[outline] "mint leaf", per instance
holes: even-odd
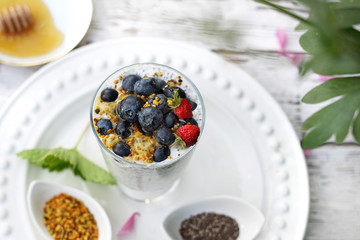
[[[86,158],[75,148],[70,149],[58,148],[53,149],[37,149],[23,150],[16,155],[29,161],[29,162],[46,169],[50,171],[61,171],[67,168],[71,169],[75,175],[79,176],[83,179],[87,181],[100,183],[105,184],[116,184],[115,180],[112,175]]]
[[[64,161],[56,155],[59,155],[56,153],[58,149],[32,149],[30,150],[25,150],[16,154],[20,157],[28,159],[30,162],[40,167],[49,169],[49,171],[61,171],[71,166],[71,165],[68,161]]]
[[[36,165],[41,167],[43,166],[45,161],[44,160],[47,156],[51,154],[52,149],[33,149],[29,150],[24,150],[18,153],[17,152],[17,156],[28,159],[29,161],[30,162]]]
[[[74,171],[74,173],[78,173],[84,180],[106,184],[110,184],[112,185],[116,184],[116,182],[113,176],[102,168],[90,161],[75,149],[70,149],[74,152],[73,153],[77,158],[77,165]]]
[[[354,77],[352,78],[342,78],[332,79],[311,90],[309,93],[304,96],[303,101],[307,103],[318,103],[330,99],[334,97],[341,96],[341,98],[310,116],[303,124],[302,129],[308,131],[303,140],[302,145],[304,149],[309,149],[317,147],[321,145],[334,135],[337,144],[341,144],[344,140],[349,131],[349,129],[352,123],[354,124],[354,131],[356,131],[356,139],[359,143],[360,135],[359,130],[360,124],[360,120],[356,119],[353,123],[354,116],[360,107],[360,77]]]

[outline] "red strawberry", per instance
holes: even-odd
[[[177,131],[177,136],[181,138],[185,143],[187,147],[194,145],[197,141],[200,131],[199,127],[195,125],[182,125]]]
[[[185,98],[181,98],[181,102],[179,106],[172,111],[181,119],[190,118],[192,118],[193,114],[192,115],[192,110],[190,102],[186,99]]]

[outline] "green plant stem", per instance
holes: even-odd
[[[266,0],[255,0],[257,1],[264,4],[272,7],[279,11],[296,19],[310,26],[314,27],[314,24],[311,22],[291,12],[286,10],[283,8],[277,5]]]
[[[90,123],[88,123],[82,132],[75,145],[73,148],[73,149],[77,149],[77,148],[80,143],[82,139],[85,135],[87,131],[90,126]]]

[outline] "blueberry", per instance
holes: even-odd
[[[97,121],[96,126],[99,128],[97,129],[98,133],[99,133],[103,135],[109,135],[108,130],[114,129],[113,128],[111,121],[107,119],[99,119],[101,120]]]
[[[180,127],[187,124],[194,125],[198,126],[198,125],[197,121],[193,118],[187,118],[185,119],[181,119],[180,122],[179,127]]]
[[[130,147],[125,141],[120,141],[116,143],[113,148],[113,152],[118,155],[122,157],[126,157],[126,156],[130,155],[131,152]]]
[[[130,136],[131,134],[131,132],[129,128],[130,127],[130,123],[126,121],[119,121],[115,127],[115,131],[117,135],[118,135],[123,139],[124,139]]]
[[[170,128],[170,129],[174,127],[175,124],[179,122],[179,120],[177,116],[171,111],[167,113],[164,116],[163,123],[166,127]]]
[[[141,79],[142,78],[138,75],[132,74],[124,77],[122,84],[122,89],[126,91],[128,93],[133,93],[134,91],[134,87],[135,83]]]
[[[156,108],[152,107],[146,107],[139,112],[138,119],[141,126],[145,131],[150,132],[155,130],[160,126],[162,122],[163,116],[162,112]]]
[[[163,145],[170,146],[175,140],[175,136],[173,132],[168,128],[164,126],[162,126],[157,130],[155,134],[155,138],[157,141],[159,143]]]
[[[164,80],[160,79],[156,79],[155,82],[156,88],[157,86],[158,91],[162,90],[166,85],[166,82]]]
[[[194,111],[197,107],[197,103],[193,101],[192,102],[189,98],[188,100],[190,103],[192,111]]]
[[[116,100],[118,96],[118,91],[114,89],[110,88],[106,88],[104,89],[103,89],[100,96],[103,101],[108,102],[112,102]]]
[[[161,145],[160,145],[156,147],[153,155],[153,160],[156,162],[160,162],[165,160],[170,154],[170,150],[167,146]]]
[[[157,94],[156,96],[150,97],[148,101],[149,105],[155,107],[164,113],[168,112],[169,111],[168,107],[167,100],[166,96],[162,94]]]
[[[151,131],[147,131],[142,128],[140,124],[138,126],[138,130],[143,134],[149,136],[153,135],[153,132]]]
[[[136,122],[138,119],[138,113],[141,109],[144,103],[142,99],[138,97],[134,96],[128,96],[122,100],[118,105],[116,109],[118,115],[123,119],[129,122]]]
[[[186,94],[185,91],[178,87],[167,87],[163,89],[163,92],[166,97],[173,98],[173,96],[176,90],[178,90],[178,95],[179,93],[180,98],[186,98]]]
[[[137,95],[141,95],[148,96],[159,91],[159,90],[156,85],[156,79],[152,78],[146,78],[148,79],[143,79],[136,82],[134,86],[134,91]]]

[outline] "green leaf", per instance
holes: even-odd
[[[291,17],[300,21],[297,30],[308,30],[300,37],[300,45],[310,56],[300,67],[300,74],[304,75],[307,71],[312,70],[316,73],[324,75],[335,75],[360,74],[360,32],[353,26],[360,23],[360,0],[342,0],[338,1],[316,0],[299,0],[299,2],[306,6],[309,11],[309,17],[305,20],[281,6],[264,0],[257,0]],[[302,143],[305,149],[317,147],[324,143],[334,135],[337,144],[342,143],[349,131],[352,124],[353,126],[353,135],[360,144],[360,77],[353,78],[339,78],[330,80],[312,90],[304,96],[303,102],[310,103],[318,103],[338,97],[334,102],[314,114],[305,121],[303,125],[303,130],[307,131]]]
[[[309,63],[310,60],[309,60],[306,56],[300,65],[299,68],[299,74],[300,76],[304,76],[310,71],[311,67]]]
[[[17,156],[27,159],[32,163],[38,166],[42,167],[44,164],[45,160],[48,155],[51,155],[52,149],[33,149],[29,150],[24,150],[18,153],[17,152]]]
[[[324,6],[320,9],[314,7],[317,3],[312,7],[311,7],[312,15],[309,19],[310,22],[313,22],[315,27],[311,26],[300,38],[300,44],[304,50],[314,57],[308,63],[313,71],[319,74],[327,75],[352,74],[360,72],[360,33],[352,27],[353,25],[360,22],[360,8],[357,4],[355,7],[344,6],[338,3],[320,3]],[[308,6],[312,6],[314,3],[320,1],[314,1]]]
[[[338,96],[342,96],[341,98],[317,112],[311,116],[303,123],[302,130],[307,131],[302,143],[303,148],[308,149],[314,148],[321,145],[334,135],[337,144],[341,144],[344,140],[349,131],[349,129],[353,121],[355,113],[360,106],[360,80],[358,76],[353,78],[345,79],[344,78],[332,79],[313,89],[305,96],[303,100],[308,103],[318,103],[332,98]],[[354,124],[358,124],[355,119]]]
[[[353,26],[360,23],[360,5],[359,1],[348,1],[336,2],[317,0],[298,0],[308,7],[310,15],[309,19],[303,19],[296,15],[290,12],[285,8],[270,2],[261,0],[261,2],[296,19],[300,20],[300,24],[296,29],[308,29],[300,38],[300,44],[305,51],[313,57],[307,63],[308,67],[301,70],[311,69],[316,73],[324,75],[329,75],[352,74],[360,72],[360,33]]]
[[[356,140],[358,143],[359,145],[360,143],[360,108],[358,108],[358,112],[357,116],[354,121],[353,126],[353,135]]]
[[[357,57],[358,62],[360,60],[359,55],[360,57],[360,33],[359,31],[354,29],[355,28],[344,28],[340,30],[339,31],[339,35],[340,41],[345,42],[346,42],[347,46],[346,50],[347,49],[348,49],[350,53],[356,57]]]
[[[359,4],[354,4],[334,3],[329,3],[329,6],[331,6],[334,12],[333,14],[336,14],[336,19],[335,23],[336,25],[332,27],[341,28],[352,28],[354,24],[355,25],[360,23],[360,8]],[[295,28],[295,30],[307,30],[313,27],[313,26],[301,21],[300,22]],[[310,16],[307,20],[310,22],[317,22],[316,17],[315,19],[314,15],[310,15]],[[335,18],[335,16],[332,17]]]
[[[173,97],[174,98],[167,98],[168,100],[168,105],[170,109],[174,109],[180,106],[181,102],[181,99],[178,92],[178,88],[177,90],[175,90]]]
[[[175,135],[175,139],[174,143],[179,143],[179,144],[182,150],[183,149],[186,147],[186,143],[176,134],[173,135]]]
[[[319,31],[318,31],[314,29],[311,29],[309,30],[301,36],[299,41],[302,48],[306,51],[311,55],[314,55],[323,52],[325,47],[323,44]]]
[[[83,179],[87,181],[100,183],[105,184],[116,184],[114,177],[109,173],[86,158],[75,148],[70,149],[58,148],[53,149],[33,149],[21,151],[16,155],[24,159],[28,159],[29,162],[41,167],[46,168],[50,171],[61,171],[67,168],[70,168],[74,174],[79,176]]]
[[[347,28],[360,23],[360,7],[358,7],[346,8],[340,5],[341,6],[337,9],[338,15],[338,19],[337,26],[341,28]]]
[[[334,75],[351,74],[355,74],[359,72],[360,68],[360,66],[354,58],[349,54],[345,54],[339,55],[337,56],[330,53],[324,53],[315,56],[311,59],[309,64],[311,64],[312,70],[316,73],[323,75]]]
[[[116,182],[113,176],[108,172],[98,166],[89,160],[80,153],[75,149],[70,149],[74,155],[74,157],[76,156],[77,161],[77,165],[74,171],[76,170],[77,172],[84,180],[106,184],[116,184]]]
[[[310,130],[310,132],[306,134],[302,142],[303,149],[309,149],[317,147],[325,143],[331,136],[335,135],[335,139],[337,144],[341,144],[345,138],[348,133],[352,120],[356,110],[360,105],[360,94],[350,94],[331,104],[319,111],[314,114],[303,123],[302,130]]]
[[[311,28],[311,26],[303,22],[300,22],[295,28],[295,30],[301,31],[302,30],[309,30],[307,29]]]
[[[360,77],[352,77],[350,78],[334,78],[329,80],[314,88],[305,95],[302,100],[303,102],[313,104],[322,102],[338,96],[344,95],[348,93],[356,92],[360,92]]]
[[[360,0],[341,0],[339,1],[343,4],[351,4],[360,5]]]

